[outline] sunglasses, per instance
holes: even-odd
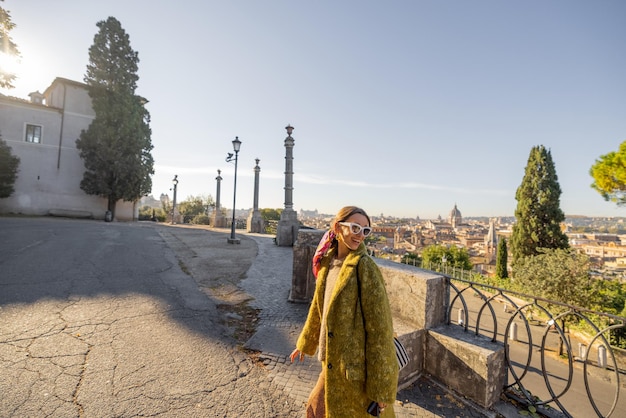
[[[343,222],[339,222],[340,225],[345,226],[349,228],[351,233],[355,235],[359,235],[362,231],[364,237],[365,237],[369,236],[372,231],[372,228],[368,226],[363,227],[360,225],[356,223]]]

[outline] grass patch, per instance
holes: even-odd
[[[256,331],[260,309],[255,309],[248,306],[247,302],[243,302],[238,304],[221,304],[217,305],[218,311],[222,314],[224,323],[229,327],[234,329],[233,336],[239,345],[243,345],[253,336]],[[230,313],[232,315],[226,315]]]

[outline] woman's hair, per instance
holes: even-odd
[[[354,206],[345,206],[339,210],[334,219],[331,223],[331,229],[333,229],[335,224],[339,222],[344,222],[350,217],[355,214],[360,214],[366,217],[369,225],[371,226],[371,221],[364,209]]]
[[[369,225],[371,225],[371,220],[364,210],[355,206],[346,206],[339,210],[339,211],[333,220],[330,225],[330,229],[324,234],[317,247],[313,259],[313,274],[317,279],[317,274],[321,265],[322,258],[324,257],[331,248],[336,248],[338,244],[334,230],[337,223],[345,221],[354,214],[360,214],[366,217]]]

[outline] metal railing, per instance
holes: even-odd
[[[449,292],[449,304],[447,310],[447,324],[451,326],[462,326],[465,330],[504,345],[509,384],[503,388],[503,393],[511,399],[523,404],[533,413],[539,413],[546,416],[559,416],[574,417],[591,416],[606,417],[617,416],[626,412],[626,401],[622,387],[625,381],[626,351],[611,346],[610,342],[619,333],[624,333],[626,318],[586,309],[473,281],[477,273],[439,264],[432,264],[427,266],[416,266],[441,273],[446,278]],[[578,342],[578,352],[574,347]]]

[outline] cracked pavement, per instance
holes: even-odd
[[[242,246],[251,246],[233,267],[233,257],[224,257],[224,269],[241,269],[241,275],[224,275],[220,265],[205,265],[188,248],[180,247],[182,263],[175,257],[176,239],[152,224],[124,223],[46,218],[9,218],[0,218],[0,417],[124,417],[139,416],[250,417],[301,416],[302,409],[269,379],[265,370],[256,366],[232,337],[233,331],[223,324],[216,306],[226,303],[239,304],[249,298],[236,287],[256,255],[253,239],[242,240]],[[212,251],[232,251],[224,239]],[[203,274],[194,279],[184,272],[184,268]]]

